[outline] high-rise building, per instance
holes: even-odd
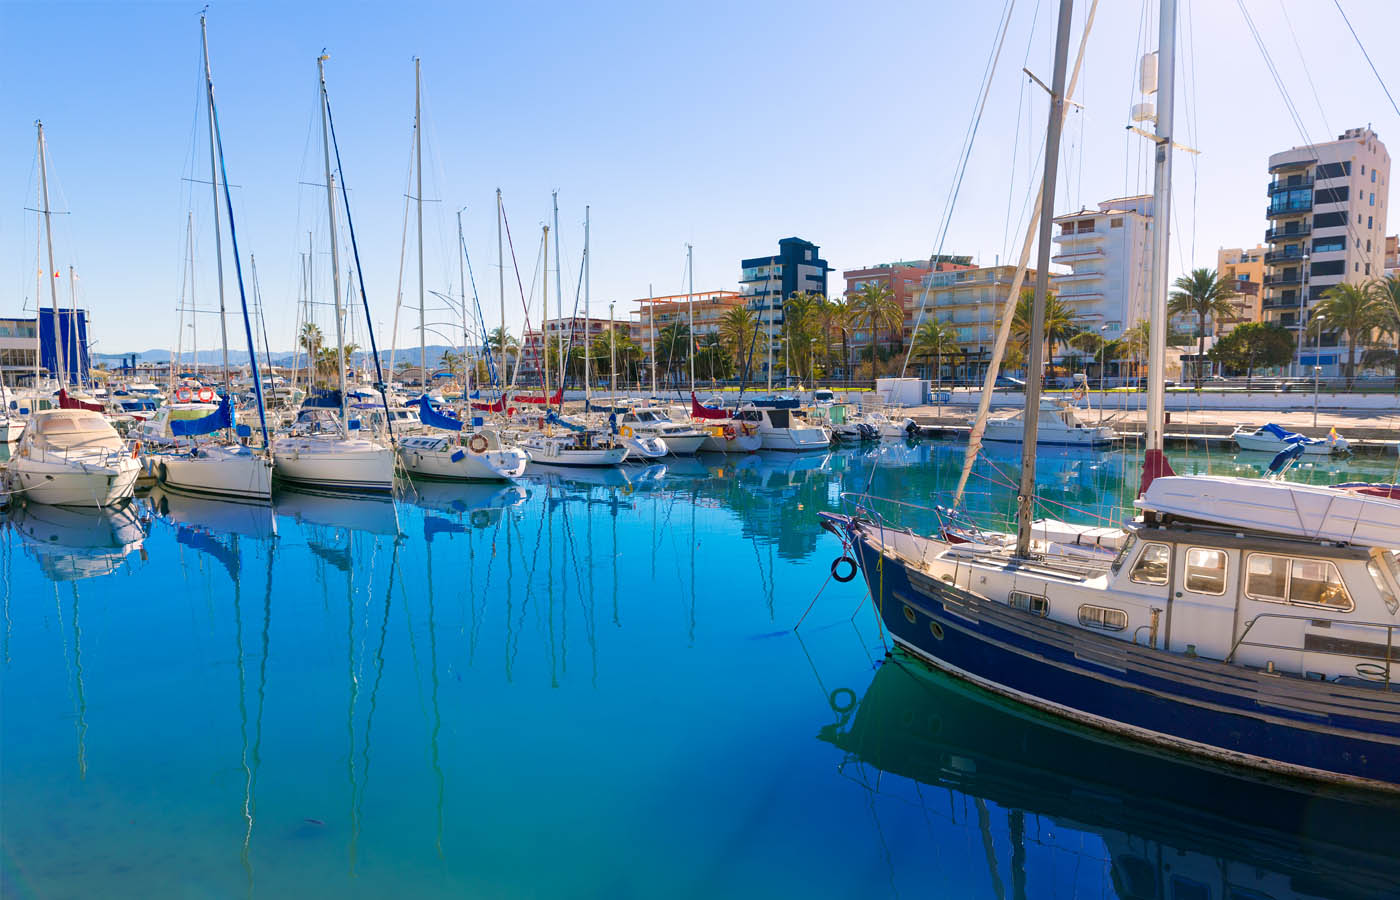
[[[762,327],[771,337],[779,334],[783,323],[783,302],[797,292],[827,295],[827,273],[831,270],[826,261],[820,258],[818,246],[801,238],[792,237],[779,240],[779,252],[775,255],[741,260],[741,291],[749,305],[759,316]]]
[[[906,346],[911,340],[923,294],[924,276],[932,273],[974,268],[971,256],[953,255],[939,255],[931,264],[929,260],[889,262],[842,272],[848,301],[867,285],[874,284],[886,286],[904,311],[903,339]],[[869,326],[859,326],[849,339],[853,347],[866,347],[870,342]]]
[[[1060,301],[1078,314],[1081,326],[1112,341],[1147,316],[1147,294],[1150,286],[1151,264],[1150,232],[1153,199],[1149,194],[1102,201],[1096,210],[1084,209],[1074,213],[1058,216],[1053,221],[1058,227],[1052,238],[1059,246],[1051,262],[1070,266],[1071,272],[1051,275],[1050,282]]]
[[[1320,365],[1324,374],[1338,374],[1347,354],[1338,348],[1345,336],[1327,330],[1324,323],[1311,324],[1311,310],[1327,290],[1340,283],[1361,284],[1383,275],[1390,158],[1384,145],[1369,127],[1348,129],[1335,141],[1298,147],[1270,155],[1266,242],[1271,246],[1265,257],[1266,271],[1262,306],[1264,318],[1299,332],[1296,363],[1305,369]]]

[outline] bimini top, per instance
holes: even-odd
[[[1400,501],[1332,487],[1218,476],[1167,476],[1154,479],[1143,497],[1134,502],[1138,508],[1192,520],[1310,540],[1331,541],[1395,550],[1400,547]]]

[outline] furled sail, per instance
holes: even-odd
[[[462,429],[463,423],[460,419],[439,412],[432,407],[428,397],[424,394],[417,402],[419,409],[419,416],[421,423],[427,426],[444,430],[458,431]]]

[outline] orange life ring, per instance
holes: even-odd
[[[192,399],[193,394],[190,388],[186,386],[181,386],[175,393],[177,401],[183,402],[187,402]]]
[[[198,394],[198,398],[200,402],[207,403],[213,402],[215,398],[215,394],[213,390],[207,387],[200,387]]]
[[[620,436],[626,439],[630,439],[634,433],[633,429],[628,425],[623,425],[619,431]]]
[[[725,439],[731,441],[736,438],[736,431],[733,425],[729,424],[723,425],[723,435]]]
[[[474,453],[480,454],[486,452],[488,445],[488,441],[483,435],[477,434],[472,436],[468,444],[469,449]]]

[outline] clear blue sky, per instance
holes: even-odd
[[[740,258],[772,252],[781,236],[815,240],[836,270],[930,254],[1003,5],[964,2],[631,4],[215,3],[208,12],[214,74],[243,255],[256,254],[274,348],[291,346],[300,251],[312,230],[325,251],[325,197],[302,183],[322,181],[314,61],[322,46],[375,320],[392,321],[411,136],[414,55],[423,58],[428,148],[425,229],[428,288],[456,291],[455,211],[465,205],[466,236],[489,326],[496,325],[494,190],[502,187],[527,290],[552,189],[559,189],[568,296],[577,280],[584,203],[592,205],[594,313],[606,314],[606,301],[683,291],[684,244],[695,244],[697,289],[736,289]],[[34,305],[36,225],[34,119],[45,120],[55,183],[57,267],[78,266],[80,301],[92,309],[99,352],[137,351],[174,344],[187,210],[196,214],[199,303],[214,304],[209,189],[181,179],[209,177],[200,98],[198,3],[0,2],[0,315]],[[1213,265],[1217,246],[1255,245],[1264,231],[1266,156],[1303,141],[1233,0],[1183,0],[1178,139],[1204,151],[1178,160],[1174,260]],[[1013,244],[1047,114],[1043,94],[1018,73],[1023,63],[1048,79],[1056,5],[1052,0],[1015,0],[1011,29],[944,249],[991,261]],[[1067,138],[1056,212],[1151,188],[1142,141],[1124,135],[1138,55],[1156,29],[1156,2],[1101,2]],[[1400,149],[1400,122],[1329,0],[1245,0],[1313,141],[1371,122],[1394,156]],[[1342,0],[1393,93],[1400,93],[1400,2]],[[518,294],[508,286],[508,324],[517,333],[522,316]],[[400,325],[400,345],[415,343],[416,308]],[[405,299],[417,304],[411,237]],[[211,348],[213,319],[203,318],[200,345]],[[329,276],[321,259],[318,290],[324,298]]]

